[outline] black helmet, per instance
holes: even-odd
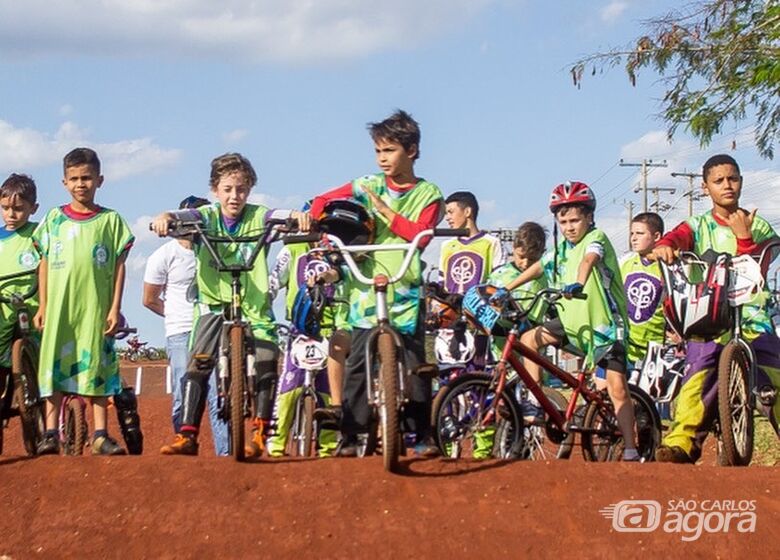
[[[373,243],[375,230],[374,220],[364,206],[350,199],[335,199],[326,203],[318,220],[321,231],[336,236],[347,245],[361,245]]]
[[[207,199],[191,195],[184,199],[180,202],[179,209],[194,209],[203,206],[211,204]]]

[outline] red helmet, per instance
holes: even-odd
[[[560,206],[572,204],[583,204],[595,212],[596,206],[596,199],[590,187],[584,183],[575,181],[568,181],[556,186],[551,193],[549,207],[554,214]]]

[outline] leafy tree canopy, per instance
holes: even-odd
[[[774,145],[780,135],[780,0],[704,0],[687,5],[662,17],[644,22],[646,34],[633,41],[630,46],[592,55],[575,62],[571,68],[574,84],[580,87],[585,72],[589,70],[595,75],[597,68],[624,66],[631,84],[635,86],[640,69],[648,69],[658,73],[666,90],[662,103],[662,116],[668,127],[669,139],[681,124],[705,147],[729,121],[737,122],[756,117],[755,141],[760,154],[771,159],[774,154]]]

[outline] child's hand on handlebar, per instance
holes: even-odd
[[[306,211],[306,212],[301,211],[293,210],[290,215],[291,218],[297,221],[298,225],[298,230],[302,233],[306,233],[310,231],[312,223],[312,218],[310,212]]]
[[[323,272],[316,275],[317,276],[312,276],[307,279],[307,283],[309,286],[313,286],[318,283],[329,284],[334,283],[338,281],[340,277],[338,272],[334,269],[330,269]]]
[[[656,246],[653,250],[648,256],[648,260],[653,261],[662,261],[667,264],[672,264],[676,256],[676,250],[671,247],[665,246]]]
[[[505,304],[509,297],[509,291],[505,288],[499,286],[489,299],[489,304],[501,305]]]
[[[170,228],[170,223],[173,218],[172,214],[166,212],[161,214],[154,218],[149,227],[154,232],[161,237],[167,236]]]
[[[576,282],[575,283],[569,284],[563,287],[562,291],[565,297],[570,298],[577,295],[581,293],[583,289],[583,284]]]

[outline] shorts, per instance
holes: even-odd
[[[627,373],[626,353],[625,346],[621,343],[617,341],[609,350],[596,364],[596,377],[603,379],[606,378],[606,370],[613,370],[624,375]],[[557,339],[556,346],[562,346],[569,343],[564,328],[560,319],[557,318],[543,322],[541,326],[549,333]]]

